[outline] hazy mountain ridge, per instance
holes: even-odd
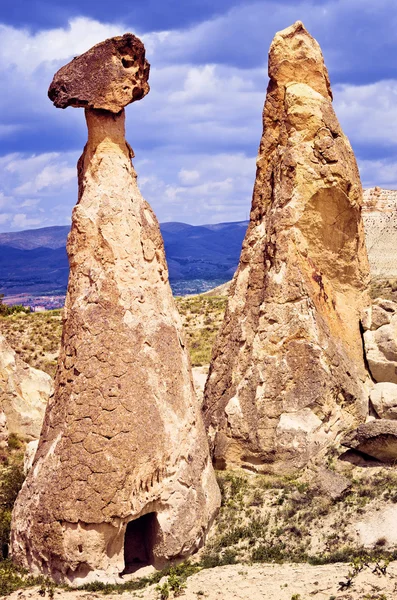
[[[238,262],[247,222],[237,222],[195,226],[177,222],[163,223],[161,227],[169,269],[170,281],[178,284],[178,293],[190,293],[190,286],[180,282],[197,280],[194,291],[203,291],[208,288],[205,281],[215,285],[232,277]],[[19,293],[40,294],[62,292],[66,290],[69,269],[65,246],[69,230],[69,226],[57,226],[38,229],[0,234],[0,290],[7,295]]]

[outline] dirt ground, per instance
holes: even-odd
[[[388,567],[385,575],[372,573],[372,567],[365,567],[353,580],[353,584],[345,590],[340,589],[340,582],[346,582],[349,566],[344,563],[320,566],[313,566],[306,564],[296,564],[230,565],[203,570],[187,579],[185,588],[180,596],[181,600],[197,600],[201,598],[212,600],[306,600],[313,598],[321,600],[395,600],[397,596],[397,562],[392,562]],[[142,590],[104,596],[98,592],[73,591],[55,590],[54,599],[63,598],[67,600],[89,600],[104,598],[111,600],[123,598],[140,598],[144,600],[160,600],[161,596],[158,586],[153,585]],[[26,590],[20,590],[7,597],[10,600],[40,600],[43,596],[37,587]],[[171,590],[169,598],[175,598]]]

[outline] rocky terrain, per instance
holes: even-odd
[[[370,264],[371,274],[374,279],[397,279],[397,262],[395,256],[395,242],[397,234],[397,191],[382,189],[375,187],[364,191],[363,217],[366,235],[366,243]]]
[[[57,107],[85,107],[89,139],[79,163],[79,195],[67,247],[71,267],[54,389],[50,377],[28,365],[39,360],[31,336],[40,336],[40,358],[48,367],[56,355],[55,340],[60,331],[58,313],[40,321],[38,315],[15,314],[2,318],[0,445],[0,594],[26,598],[63,596],[90,598],[127,592],[133,597],[164,600],[184,594],[186,598],[265,598],[300,600],[313,596],[327,600],[386,600],[396,595],[397,526],[397,305],[390,257],[382,261],[371,289],[362,215],[362,191],[354,155],[333,111],[331,89],[321,50],[300,21],[275,36],[269,54],[269,82],[250,221],[236,274],[231,284],[199,297],[179,299],[180,318],[169,285],[163,244],[157,220],[137,188],[131,148],[124,139],[124,107],[148,93],[148,68],[142,43],[132,34],[104,41],[58,71],[48,93]],[[393,196],[375,188],[366,195],[364,214],[371,230],[371,214],[393,214]],[[202,407],[210,445],[207,441],[194,386],[200,399],[209,360],[210,367]],[[393,233],[381,218],[374,228],[383,228],[390,246]],[[13,565],[7,560],[10,528]],[[47,383],[44,398],[34,380]],[[32,412],[47,405],[40,435],[42,415]],[[39,323],[46,326],[45,334],[34,329]],[[45,339],[58,330],[50,346]]]
[[[367,414],[369,377],[364,364],[360,326],[361,315],[370,302],[368,291],[369,273],[361,215],[362,193],[357,164],[349,142],[342,132],[332,107],[332,92],[320,48],[301,23],[297,23],[275,36],[269,52],[269,83],[263,116],[263,134],[260,146],[250,220],[238,268],[230,289],[224,322],[216,342],[205,391],[204,414],[215,465],[221,468],[241,466],[262,472],[291,473],[305,466],[344,431],[364,422]]]

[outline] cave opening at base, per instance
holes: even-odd
[[[156,513],[148,513],[135,520],[129,522],[126,527],[124,543],[124,569],[121,575],[133,573],[144,566],[153,564],[153,548],[158,527],[157,517]]]

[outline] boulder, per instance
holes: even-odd
[[[397,422],[393,420],[383,419],[379,419],[362,424],[356,429],[346,435],[342,440],[342,445],[370,456],[384,463],[393,464],[397,459]]]
[[[388,382],[376,383],[370,394],[370,400],[378,416],[383,419],[397,419],[397,384]]]
[[[375,382],[388,382],[397,383],[397,304],[389,300],[380,298],[375,300],[371,309],[367,311],[363,318],[364,340],[365,352],[371,374]]]
[[[9,345],[4,336],[0,334],[0,407],[6,416],[8,433],[14,433],[28,440],[38,439],[41,431],[45,411],[49,398],[53,391],[53,380],[47,373],[31,367],[22,360]]]
[[[220,468],[243,467],[251,470],[281,473],[292,472],[303,467],[342,433],[364,421],[368,407],[368,375],[363,358],[360,318],[370,303],[368,292],[369,272],[361,213],[362,189],[355,157],[334,113],[329,79],[320,48],[301,21],[275,35],[269,54],[269,83],[263,117],[264,130],[260,145],[250,219],[238,267],[231,286],[224,322],[214,348],[203,408],[215,464]]]
[[[79,199],[72,216],[72,225],[67,245],[70,267],[61,346],[53,398],[48,406],[38,448],[32,466],[14,507],[12,523],[12,553],[14,561],[36,573],[45,573],[56,580],[76,584],[91,581],[121,581],[119,576],[148,565],[159,567],[188,556],[202,544],[220,504],[220,494],[211,462],[205,431],[193,386],[191,366],[180,319],[170,288],[163,243],[157,218],[139,192],[136,174],[131,162],[132,151],[125,139],[125,113],[112,114],[112,104],[103,103],[103,94],[115,88],[111,95],[126,105],[131,99],[123,96],[124,80],[108,69],[102,48],[115,48],[121,39],[131,45],[124,50],[134,61],[126,66],[139,82],[149,70],[143,54],[134,52],[137,44],[135,36],[124,36],[97,46],[65,68],[80,106],[86,77],[101,83],[100,89],[92,88],[93,97],[88,105],[102,107],[86,109],[88,141],[78,165]],[[58,73],[50,90],[62,88],[62,79]],[[111,80],[103,80],[103,70]]]

